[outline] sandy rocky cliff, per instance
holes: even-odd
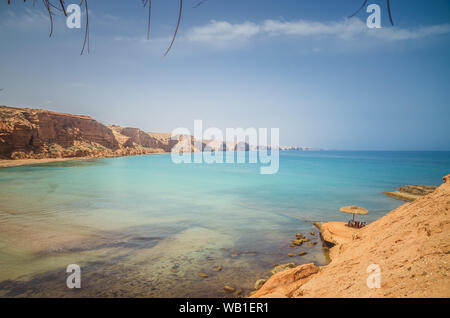
[[[75,115],[63,113],[58,113],[45,110],[28,108],[19,108],[0,106],[0,159],[34,159],[88,157],[109,157],[170,152],[175,145],[183,152],[188,148],[191,152],[206,151],[246,151],[250,149],[248,143],[240,142],[221,142],[213,140],[205,140],[195,144],[193,136],[179,135],[172,140],[170,133],[160,133],[146,132],[138,128],[124,127],[116,125],[106,126],[88,116]]]
[[[291,297],[443,297],[450,298],[450,174],[444,178],[444,184],[431,193],[401,206],[362,229],[349,233],[344,224],[335,224],[340,222],[323,223],[321,231],[334,246],[330,251],[331,262],[327,266],[319,267],[313,264],[301,265],[273,275],[252,297],[272,297],[276,298]],[[371,264],[380,265],[380,288],[368,288],[367,280],[372,272],[366,271]],[[343,229],[341,234],[339,228]]]
[[[154,133],[148,133],[136,128],[123,127],[114,125],[110,126],[105,126],[89,116],[83,116],[52,112],[46,110],[0,106],[0,158],[7,159],[28,159],[82,157],[106,157],[168,152],[178,141],[172,141],[170,134]]]

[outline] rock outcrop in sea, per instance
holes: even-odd
[[[428,194],[434,191],[437,187],[428,185],[408,185],[400,187],[397,191],[388,192],[383,193],[393,198],[405,201],[413,201],[418,198]]]

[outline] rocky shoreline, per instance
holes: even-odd
[[[260,279],[255,282],[254,291],[250,293],[250,298],[256,298],[263,294],[265,298],[267,297],[284,298],[282,294],[273,289],[278,285],[279,280],[292,280],[292,273],[290,272],[276,277],[276,279],[271,280],[274,275],[297,268],[297,270],[293,271],[295,277],[301,277],[305,278],[310,275],[317,273],[320,269],[320,266],[317,266],[311,263],[298,266],[293,262],[290,263],[274,265],[270,270],[272,277],[268,279]],[[341,223],[346,224],[342,222],[331,222],[327,223],[323,222],[311,222],[319,231],[319,235],[322,245],[322,249],[329,259],[328,264],[331,260],[329,256],[331,248],[336,245],[338,241],[342,241],[341,233],[335,231],[336,224],[339,224],[338,228],[340,228]],[[290,247],[301,247],[304,243],[311,247],[316,245],[319,242],[310,242],[312,238],[317,240],[316,233],[312,231],[309,233],[311,237],[305,237],[303,233],[298,233],[295,235],[296,239],[291,241]],[[288,256],[293,257],[306,255],[307,251],[301,251],[298,253],[289,253]],[[267,280],[271,283],[266,284]],[[356,230],[354,229],[347,228],[351,230]],[[305,282],[302,278],[302,283]],[[348,231],[344,231],[345,234]]]
[[[398,191],[386,192],[384,192],[384,194],[393,198],[405,201],[413,201],[416,199],[433,192],[437,187],[436,186],[422,185],[406,185],[399,188],[398,187]]]
[[[374,222],[361,229],[348,228],[345,222],[312,223],[319,229],[325,246],[330,248],[330,263],[325,266],[317,266],[312,263],[297,266],[293,263],[280,265],[268,280],[258,280],[255,285],[255,291],[251,294],[250,298],[334,297],[450,297],[450,279],[448,275],[450,271],[450,240],[448,234],[450,230],[450,174],[444,178],[444,184],[434,190],[416,199],[411,203],[406,203]],[[370,266],[380,268],[381,285],[372,289],[367,282],[370,274]],[[427,187],[427,192],[433,188]]]

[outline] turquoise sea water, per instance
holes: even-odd
[[[82,296],[219,297],[236,296],[223,291],[223,285],[230,285],[248,295],[257,279],[270,277],[270,266],[289,262],[326,264],[326,256],[318,239],[318,234],[311,221],[345,221],[350,217],[338,211],[343,205],[360,205],[371,211],[361,219],[371,222],[403,203],[381,194],[406,184],[441,185],[443,175],[450,174],[450,152],[339,152],[335,151],[309,152],[280,152],[280,169],[276,175],[261,175],[257,164],[173,164],[168,154],[64,162],[0,169],[0,296]],[[80,264],[82,271],[82,289],[69,291],[66,286],[66,265]],[[308,235],[317,246],[288,247],[298,231]],[[288,252],[308,251],[306,256],[288,257]],[[207,278],[200,277],[199,272],[208,274]]]

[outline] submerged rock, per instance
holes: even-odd
[[[260,279],[256,281],[254,287],[255,291],[260,289],[265,283],[268,280],[264,279]]]
[[[301,246],[303,242],[303,240],[299,239],[300,240],[296,240],[292,241],[292,244],[295,246]]]
[[[244,255],[247,256],[255,256],[258,254],[255,252],[245,252]]]
[[[209,276],[205,273],[200,273],[199,276],[203,278],[207,278]]]
[[[290,257],[294,257],[297,255],[294,253],[289,253],[288,256]]]
[[[289,263],[287,264],[283,264],[274,266],[270,271],[272,275],[274,275],[278,273],[286,270],[289,269],[293,268],[297,266],[295,263]]]
[[[307,252],[303,251],[302,251],[297,254],[300,256],[302,256],[307,254]]]
[[[230,286],[226,285],[225,287],[224,285],[224,290],[227,292],[234,292],[235,290],[236,289]]]
[[[325,222],[312,222],[312,224],[318,228],[320,231],[322,226]]]
[[[305,242],[308,242],[312,239],[308,238],[302,237],[304,238],[300,238],[296,240],[291,241],[293,245],[300,246]]]

